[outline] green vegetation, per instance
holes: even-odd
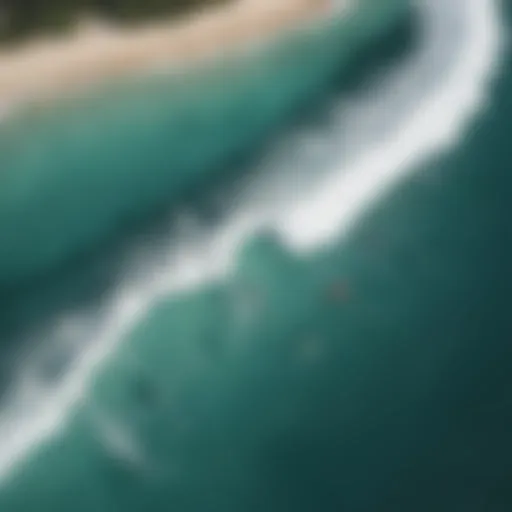
[[[221,2],[227,0],[0,0],[0,39],[5,40],[10,40],[22,38],[28,35],[64,30],[72,26],[75,21],[84,13],[97,15],[108,20],[132,23],[166,15],[175,15],[182,14],[199,6]]]

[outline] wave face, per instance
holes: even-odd
[[[468,143],[466,157],[427,169],[358,230],[351,242],[336,243],[393,183],[457,140],[484,101],[496,62],[500,29],[494,3],[485,1],[431,0],[420,3],[421,44],[356,95],[329,105],[328,119],[298,131],[262,163],[265,171],[240,192],[212,233],[187,220],[184,240],[165,251],[165,261],[143,261],[150,267],[122,280],[99,310],[67,314],[51,331],[53,352],[61,355],[64,346],[73,354],[64,376],[55,383],[38,372],[46,367],[39,354],[25,366],[6,415],[12,422],[2,422],[1,469],[13,470],[12,461],[39,445],[5,482],[0,503],[6,510],[37,511],[58,507],[80,511],[141,510],[338,510],[453,510],[454,505],[475,503],[462,483],[439,494],[431,493],[432,474],[441,471],[445,487],[453,468],[469,478],[476,473],[492,492],[504,474],[485,463],[486,474],[478,473],[479,459],[466,472],[467,448],[460,440],[462,414],[474,421],[484,416],[460,405],[476,360],[490,356],[472,347],[471,361],[461,362],[470,335],[460,336],[465,328],[472,334],[480,328],[479,304],[461,301],[477,282],[488,288],[484,246],[496,245],[501,236],[489,223],[503,217],[502,202],[494,201],[498,187],[485,180],[475,154],[505,150],[489,133]],[[500,87],[500,110],[492,128],[498,133],[506,116],[510,74]],[[358,194],[340,214],[331,198],[331,189],[347,199],[346,188]],[[293,251],[272,234],[251,238],[256,228],[274,226]],[[474,206],[493,202],[485,222],[474,213]],[[448,465],[429,459],[436,448],[451,455]],[[415,113],[431,106],[429,124]],[[365,126],[365,112],[382,124]],[[226,278],[224,272],[227,260],[237,263]],[[496,305],[496,298],[484,292],[482,300]],[[433,463],[424,473],[416,461]],[[465,101],[450,101],[454,90]],[[382,105],[395,105],[391,112],[382,112]],[[496,165],[491,176],[504,178]],[[475,445],[477,433],[465,431]],[[447,59],[439,59],[439,45]],[[424,494],[413,493],[419,484]]]
[[[386,8],[370,9],[366,0],[351,15],[332,19],[320,26],[305,27],[265,45],[242,58],[234,58],[178,76],[153,77],[136,84],[113,86],[100,97],[90,97],[81,103],[56,105],[53,109],[25,114],[14,121],[5,123],[0,134],[2,179],[2,194],[0,202],[0,282],[2,286],[13,285],[60,264],[94,246],[134,220],[140,219],[159,206],[178,202],[228,171],[233,162],[271,137],[275,129],[291,116],[308,99],[319,96],[332,81],[333,75],[363,41],[377,30],[374,25],[386,22],[396,7],[406,5],[404,0],[387,2]]]

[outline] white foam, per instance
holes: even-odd
[[[469,120],[484,105],[489,82],[498,64],[502,35],[497,4],[491,0],[421,0],[419,4],[423,22],[423,42],[414,55],[374,90],[370,90],[350,107],[341,106],[324,138],[312,133],[312,155],[328,153],[327,166],[332,171],[312,189],[303,194],[299,187],[286,199],[284,195],[273,201],[262,201],[273,182],[268,180],[263,188],[255,187],[234,206],[227,219],[215,232],[202,236],[191,244],[176,245],[168,251],[166,260],[155,264],[152,274],[131,282],[127,278],[116,290],[107,308],[95,313],[95,328],[80,333],[92,340],[85,351],[77,348],[76,356],[62,380],[50,388],[42,388],[35,382],[28,364],[17,389],[0,417],[0,477],[4,477],[37,446],[63,427],[74,405],[86,397],[91,376],[114,352],[119,343],[147,313],[155,302],[172,292],[190,288],[225,273],[241,240],[256,229],[267,225],[276,226],[290,245],[298,250],[312,250],[346,233],[369,207],[407,173],[417,168],[426,158],[451,146],[464,134]],[[379,130],[364,126],[364,111],[370,121],[383,123]],[[442,56],[451,54],[453,58],[441,69],[435,68]],[[450,23],[456,22],[460,42],[450,41],[455,31]],[[67,321],[60,325],[60,332],[74,332]],[[389,108],[394,96],[399,98],[396,109]],[[422,72],[436,79],[431,83],[423,79]],[[82,321],[75,313],[73,318],[89,327],[91,323]],[[344,143],[334,137],[344,133]],[[372,133],[365,141],[365,130]]]
[[[458,1],[460,15],[471,29],[471,36],[466,40],[457,64],[434,92],[417,105],[394,136],[365,149],[364,154],[345,172],[337,172],[321,186],[317,192],[298,204],[281,219],[281,230],[293,246],[299,249],[314,248],[346,233],[367,209],[369,205],[381,196],[406,174],[420,165],[425,159],[454,145],[465,133],[465,127],[475,114],[485,103],[489,82],[498,63],[498,49],[500,45],[500,29],[494,6],[491,2],[464,0],[464,4]],[[419,3],[424,15],[445,25],[448,30],[453,21],[446,12],[448,0]],[[455,35],[450,31],[439,35],[437,27],[426,27],[432,34],[437,35],[436,46],[438,58],[450,47],[450,40]],[[385,110],[393,109],[393,104],[379,106]],[[403,98],[397,90],[396,100],[402,102]]]

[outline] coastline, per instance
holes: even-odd
[[[468,79],[468,77],[464,77],[463,83],[468,84],[465,86],[470,89],[472,88],[471,83],[475,83],[475,79]],[[449,109],[434,109],[434,110],[439,116],[442,112],[450,112],[450,114],[453,118],[453,112],[448,110]],[[420,133],[418,133],[418,140],[423,140],[427,147],[428,149],[429,145],[428,140],[430,140],[429,137],[419,137]],[[455,116],[459,119],[459,123],[462,122],[460,118],[464,119],[464,115],[461,116],[461,114],[460,110],[457,116]],[[410,131],[408,126],[404,126],[404,132]],[[399,157],[399,153],[392,152],[393,156],[394,154],[397,159]],[[464,62],[461,62],[462,69],[465,69]],[[367,180],[368,186],[370,186],[371,180]],[[456,89],[455,84],[453,84],[452,89]],[[485,16],[481,16],[480,18],[485,20]],[[365,175],[361,175],[361,179],[363,179]],[[457,105],[457,103],[454,102],[449,104],[453,104]],[[446,95],[440,93],[441,97]],[[429,102],[426,104],[433,104],[433,102]],[[450,98],[446,97],[446,101],[450,100],[448,99]],[[462,105],[459,105],[458,108],[460,109]],[[405,149],[408,146],[404,146],[404,151]],[[460,60],[464,61],[467,59],[462,59]],[[426,131],[427,135],[430,132]],[[389,178],[392,175],[388,175]],[[476,18],[474,19],[480,19],[478,18],[474,17]],[[457,74],[460,76],[460,73]],[[377,166],[374,168],[377,169]],[[462,80],[462,76],[460,79]],[[452,121],[450,122],[454,122],[456,121]],[[115,309],[114,306],[113,309]],[[460,130],[460,125],[459,128]]]
[[[5,433],[5,440],[0,448],[0,485],[4,484],[6,477],[15,475],[11,470],[29,467],[21,463],[29,460],[30,455],[40,446],[53,446],[49,441],[68,428],[73,416],[87,398],[93,377],[108,370],[106,366],[116,359],[115,355],[126,334],[131,331],[137,321],[158,298],[160,293],[171,293],[175,284],[179,288],[188,290],[191,286],[190,279],[209,280],[211,274],[205,275],[201,269],[196,273],[196,263],[201,264],[202,259],[180,260],[181,252],[177,252],[178,261],[170,263],[172,270],[156,283],[150,278],[147,283],[147,290],[132,288],[132,282],[123,283],[108,300],[106,319],[98,320],[95,341],[81,355],[78,359],[73,361],[53,393],[47,393],[45,388],[37,407],[30,412],[31,421],[17,420],[9,405],[0,419],[0,430]],[[380,24],[390,24],[401,0],[390,5],[389,10],[386,14],[370,8],[372,0],[365,0],[360,3],[361,9],[355,10],[356,17],[347,20],[348,16],[339,17],[339,24],[328,29],[319,42],[315,40],[311,41],[312,46],[300,44],[295,45],[291,60],[287,51],[268,68],[268,81],[272,77],[282,79],[283,73],[297,86],[295,70],[309,64],[314,66],[315,75],[319,74],[320,78],[313,81],[307,79],[297,84],[302,91],[306,84],[308,91],[318,86],[318,82],[325,82],[328,69],[333,69],[343,61],[343,49],[352,47],[351,41],[361,45],[366,40],[374,36],[375,24],[375,16],[380,15]],[[87,193],[84,184],[90,187],[96,183],[100,185],[99,190],[108,190],[102,184],[113,175],[104,170],[113,168],[108,153],[99,165],[95,165],[83,172],[83,168],[74,169],[81,172],[70,172],[68,159],[62,157],[45,138],[38,147],[49,154],[55,163],[55,175],[62,173],[72,180],[73,203],[81,211],[80,198],[76,195],[77,191],[80,196],[94,199],[106,204],[96,192]],[[68,210],[64,214],[61,207],[66,207],[63,202],[68,195],[61,193],[57,194],[50,188],[50,192],[61,200],[52,211],[61,219],[65,219],[65,225],[56,231],[83,236],[82,228],[73,217],[73,213]],[[152,156],[155,152],[141,152],[141,140],[134,144],[126,144],[125,137],[120,137],[119,142],[125,149],[130,148],[131,152],[119,152],[115,140],[108,140],[108,146],[113,149],[114,155],[121,155],[124,162],[130,161],[134,156],[145,153]],[[227,250],[239,235],[244,235],[246,226],[237,224],[238,220],[234,219],[235,225],[226,227],[227,231],[221,230],[218,246]],[[82,144],[76,147],[66,142],[65,147],[73,153],[75,161],[90,161],[92,152],[90,144]],[[13,174],[27,183],[35,183],[27,177],[34,172],[40,173],[40,159],[35,160],[34,167],[20,168],[21,172],[13,167]],[[228,254],[223,251],[212,259],[207,269],[222,278],[224,257]],[[29,226],[22,228],[23,222],[14,224],[12,216],[10,222],[21,235],[21,241],[26,240],[33,248],[33,233]],[[140,173],[144,179],[140,178],[142,186],[136,189],[138,197],[148,182],[155,183],[155,173],[148,173],[144,166]],[[170,183],[167,160],[162,167],[168,181],[156,181],[160,190],[168,188]],[[301,91],[292,91],[286,87],[284,96],[287,102],[298,98]],[[14,385],[11,397],[13,407],[17,407],[20,402],[17,385]],[[372,28],[371,32],[351,30],[365,20],[366,25]],[[55,231],[55,222],[37,222],[39,232],[41,226]],[[148,139],[162,147],[161,140],[149,132],[144,140]],[[259,83],[253,81],[251,76],[244,75],[251,86],[260,91],[261,87]],[[39,204],[47,204],[45,190],[40,196],[40,188],[37,194]],[[245,98],[251,96],[244,86],[240,100],[248,104]],[[11,248],[19,241],[14,237],[2,246]],[[20,146],[21,156],[28,154],[26,144]],[[137,123],[123,123],[131,129],[137,130]],[[128,197],[123,204],[133,209],[133,204]],[[191,262],[191,267],[181,270],[181,263]],[[39,258],[45,255],[37,251],[32,251],[30,258],[34,255]],[[251,100],[253,105],[261,112],[261,104]],[[169,112],[164,109],[162,119],[169,119]],[[13,423],[20,424],[16,431],[10,430]],[[151,96],[161,109],[160,98]],[[26,208],[22,214],[27,215],[35,210]],[[336,48],[337,52],[326,52],[325,48]],[[154,132],[164,133],[163,137],[167,137],[163,131],[158,129],[158,122]],[[176,154],[166,146],[165,154]],[[87,178],[85,182],[76,181],[76,177]],[[92,212],[97,211],[87,202],[88,209]],[[179,275],[179,282],[175,282],[175,270]],[[31,213],[30,218],[38,218],[38,213]],[[113,213],[119,218],[119,210]],[[181,123],[179,117],[175,123]],[[63,140],[57,136],[56,141]],[[46,129],[40,132],[46,134]],[[72,132],[69,139],[73,139]]]
[[[299,24],[318,15],[325,14],[332,6],[330,0],[282,0],[278,2],[249,0],[235,0],[224,5],[204,9],[185,19],[159,21],[136,28],[102,25],[98,23],[86,23],[83,28],[67,36],[28,42],[15,48],[0,51],[0,95],[3,101],[2,108],[9,108],[29,103],[50,100],[101,84],[108,80],[140,73],[149,69],[189,63],[224,53],[232,48],[249,43]]]

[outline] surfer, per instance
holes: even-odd
[[[350,291],[347,283],[341,280],[335,280],[327,289],[326,295],[329,302],[347,302],[350,297]]]

